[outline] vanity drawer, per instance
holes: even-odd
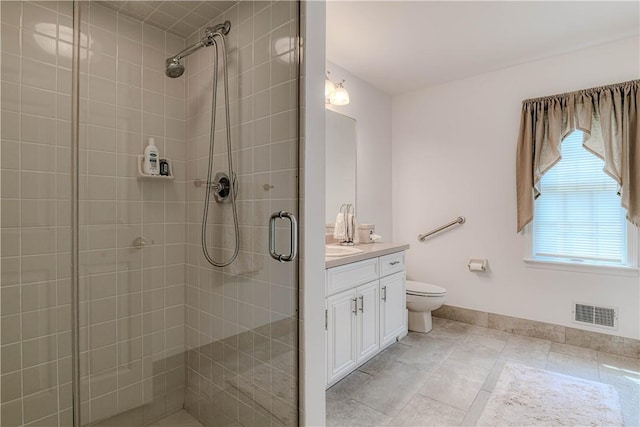
[[[346,289],[352,288],[362,284],[377,280],[379,276],[378,258],[374,258],[336,267],[330,268],[326,270],[326,295],[328,296]]]
[[[379,257],[380,265],[380,278],[397,272],[403,271],[405,268],[404,251],[399,252]]]

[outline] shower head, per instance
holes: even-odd
[[[180,77],[184,72],[185,68],[183,64],[181,59],[175,58],[170,58],[166,59],[166,66],[165,73],[167,77],[174,78]]]
[[[171,78],[176,78],[181,76],[184,72],[185,68],[182,59],[192,54],[201,48],[214,45],[216,36],[222,37],[228,34],[232,25],[228,20],[221,24],[206,28],[204,37],[193,45],[186,48],[176,55],[166,59],[165,75]]]

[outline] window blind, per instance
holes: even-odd
[[[534,257],[578,262],[616,264],[626,264],[626,222],[624,210],[617,195],[617,183],[603,172],[604,162],[581,146],[583,135],[581,131],[573,131],[561,144],[561,160],[541,178],[539,187],[542,194],[535,201],[533,244]]]

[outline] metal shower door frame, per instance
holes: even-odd
[[[79,264],[79,179],[80,161],[79,157],[80,101],[80,48],[81,24],[80,5],[78,0],[73,0],[73,6],[72,80],[72,88],[71,153],[71,314],[72,368],[72,411],[74,427],[81,427],[80,365],[80,330],[79,307],[80,302],[79,289],[80,279]]]

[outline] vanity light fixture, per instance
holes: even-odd
[[[330,71],[325,76],[325,104],[330,105],[343,106],[349,104],[350,101],[348,92],[344,87],[344,78],[341,83],[334,84],[329,78]]]
[[[335,86],[328,76],[329,72],[325,75],[325,97],[326,103],[330,103],[330,98],[334,95],[335,91]]]
[[[344,80],[337,84],[334,92],[330,99],[330,103],[333,105],[343,106],[344,105],[348,105],[350,101],[348,92],[344,87]]]

